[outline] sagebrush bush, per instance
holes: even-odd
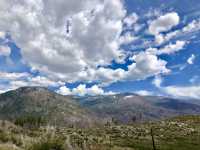
[[[15,125],[17,125],[23,127],[25,126],[29,128],[35,128],[39,127],[39,126],[44,124],[46,123],[45,119],[39,116],[38,116],[29,115],[25,116],[18,118],[14,121]]]
[[[41,138],[38,142],[35,142],[32,144],[31,145],[28,149],[29,150],[65,150],[64,147],[64,140],[61,138],[55,136],[47,137],[49,136]]]

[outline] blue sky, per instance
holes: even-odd
[[[48,87],[63,95],[91,95],[121,93],[122,92],[132,92],[144,95],[160,95],[185,98],[189,98],[200,99],[200,64],[199,57],[200,41],[199,37],[200,33],[200,5],[198,0],[158,0],[147,1],[145,0],[106,0],[103,2],[100,0],[86,0],[84,3],[77,0],[59,1],[61,2],[40,0],[30,1],[20,0],[17,4],[12,0],[3,0],[0,4],[0,91],[1,93],[24,86],[41,86]],[[66,26],[69,26],[69,33],[66,33]]]

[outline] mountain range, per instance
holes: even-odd
[[[200,101],[196,100],[185,100],[170,98],[155,96],[142,96],[135,94],[127,93],[112,95],[86,96],[82,97],[72,96],[63,96],[56,93],[45,88],[39,87],[22,87],[22,88],[4,93],[0,95],[0,120],[15,120],[23,117],[30,116],[43,117],[48,124],[65,125],[89,126],[97,124],[114,123],[130,124],[128,123],[159,120],[173,117],[181,115],[196,115],[200,114]]]

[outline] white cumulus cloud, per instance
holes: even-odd
[[[114,60],[119,61],[124,54],[120,47],[119,41],[122,30],[123,23],[122,22],[126,15],[126,11],[121,0],[107,0],[103,1],[99,0],[87,0],[83,1],[77,0],[61,0],[57,1],[47,0],[40,0],[30,1],[22,0],[16,3],[15,0],[2,0],[0,3],[0,31],[4,32],[8,30],[14,41],[21,49],[23,59],[33,68],[50,75],[49,76],[63,77],[65,81],[73,80],[75,73],[84,72],[86,68],[96,69],[97,66],[110,64]],[[70,36],[66,35],[67,20],[70,20]]]
[[[180,40],[176,41],[176,43],[170,43],[162,48],[158,49],[159,48],[151,48],[147,49],[147,52],[153,54],[158,55],[165,54],[169,54],[167,55],[172,54],[178,52],[184,48],[188,42],[186,41],[178,41]]]
[[[174,38],[180,38],[186,36],[186,38],[189,34],[190,37],[189,38],[193,36],[191,35],[195,35],[198,31],[199,33],[200,27],[200,21],[199,19],[195,19],[191,22],[186,24],[183,28],[175,30],[175,31],[170,32],[165,35],[160,34],[155,37],[157,39],[155,39],[158,44],[161,44],[170,40]]]
[[[26,72],[21,73],[9,72],[0,72],[0,90],[3,91],[13,90],[19,88],[19,87],[30,86],[48,87],[59,87],[64,85],[65,83],[61,81],[54,81],[46,77],[42,76],[34,76]]]
[[[154,93],[150,91],[144,90],[139,90],[141,91],[137,91],[133,92],[141,96],[149,96],[154,95]]]
[[[22,0],[16,3],[15,0],[1,0],[0,5],[0,31],[3,33],[9,33],[16,44],[21,50],[22,58],[33,70],[37,70],[46,77],[31,77],[25,80],[16,80],[12,85],[25,85],[31,82],[35,85],[53,86],[58,85],[54,82],[69,82],[71,83],[79,81],[86,82],[96,82],[102,86],[119,81],[142,80],[148,77],[171,72],[166,66],[168,62],[157,57],[158,53],[165,53],[170,54],[176,52],[184,46],[184,42],[178,41],[176,43],[157,51],[156,54],[145,51],[135,54],[132,58],[133,63],[127,66],[127,69],[118,68],[114,69],[108,67],[114,60],[118,63],[124,63],[124,59],[134,54],[123,50],[121,44],[129,44],[133,41],[138,38],[129,32],[122,34],[124,30],[123,28],[124,24],[131,27],[136,23],[139,18],[136,13],[128,15],[122,0],[87,0],[83,1],[77,0],[61,0],[57,1],[49,0]],[[150,23],[149,28],[150,33],[157,36],[162,32],[167,31],[179,23],[179,17],[177,13],[171,12],[159,17]],[[74,89],[74,92],[78,91],[83,93],[102,93],[102,90],[94,86],[89,90],[83,85]],[[66,30],[71,30],[66,34]]]
[[[151,22],[149,28],[149,32],[154,35],[156,35],[160,33],[161,32],[167,31],[171,29],[173,27],[179,24],[180,19],[179,15],[175,12],[171,12],[166,14],[162,16],[161,16],[155,20]]]
[[[85,84],[81,84],[75,88],[71,89],[67,88],[69,87],[64,86],[60,87],[57,91],[57,93],[61,94],[62,95],[76,95],[80,96],[91,95],[91,96],[98,95],[110,95],[115,93],[111,92],[105,92],[103,89],[96,85],[91,86],[93,87],[87,88]]]
[[[163,79],[159,76],[155,77],[155,78],[152,83],[165,95],[177,98],[181,98],[188,99],[186,98],[196,99],[200,99],[200,86],[198,85],[191,85],[181,86],[175,85],[163,86],[161,85],[163,81]],[[195,78],[199,78],[197,77],[195,76]]]
[[[180,19],[179,15],[175,12],[171,12],[166,14],[162,16],[161,16],[154,20],[149,24],[149,30],[148,28],[149,33],[155,36],[155,41],[159,44],[163,43],[165,40],[163,34],[162,36],[162,32],[168,31],[174,27],[175,26],[179,24],[180,20]]]
[[[200,99],[200,86],[166,86],[168,87],[164,87],[163,89],[165,93],[171,96],[179,98],[187,98]]]
[[[60,87],[57,91],[58,94],[65,95],[72,95],[72,91],[68,88],[65,86],[61,86],[63,87]]]
[[[166,68],[166,66],[167,62],[158,58],[156,55],[146,52],[141,52],[138,54],[133,56],[132,60],[133,60],[136,62],[129,66],[128,65],[129,70],[128,74],[128,78],[133,79],[141,79],[156,75],[161,74],[166,74],[170,72],[170,70]]]
[[[29,77],[30,75],[31,74],[24,72],[26,73],[21,73],[7,72],[0,72],[0,79],[3,80],[7,80],[12,81],[13,80],[17,80]]]
[[[172,54],[181,50],[182,50],[187,43],[186,41],[176,41],[176,43],[175,44],[171,44],[171,43],[163,48],[162,48],[158,51],[158,55],[163,54]]]

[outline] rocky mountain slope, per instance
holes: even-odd
[[[24,87],[16,90],[5,93],[0,95],[0,119],[11,120],[15,120],[28,117],[29,116],[37,118],[40,117],[50,124],[69,125],[75,125],[73,124],[83,125],[92,124],[92,123],[94,119],[90,112],[84,108],[80,107],[79,104],[74,101],[71,97],[67,97],[59,95],[53,92],[52,92],[45,88],[35,87]]]
[[[172,117],[181,115],[185,115],[200,114],[200,101],[187,101],[168,98],[163,97],[147,96],[141,96],[134,94],[129,94],[131,93],[113,95],[103,96],[87,96],[83,97],[65,96],[60,95],[45,88],[35,87],[24,87],[16,90],[5,93],[0,95],[0,120],[4,120],[19,121],[19,123],[23,121],[35,121],[35,117],[40,123],[43,119],[45,123],[52,124],[60,125],[79,126],[86,126],[99,124],[112,123],[116,124],[149,121],[164,119]]]
[[[87,108],[96,113],[96,115],[100,117],[101,118],[106,118],[110,120],[114,120],[116,122],[125,123],[129,123],[137,121],[159,120],[181,115],[196,114],[200,114],[200,101],[181,100],[169,98],[152,96],[140,96],[135,94],[125,93],[127,94],[122,94],[106,96],[100,96],[86,97],[76,98],[77,101],[85,108]]]

